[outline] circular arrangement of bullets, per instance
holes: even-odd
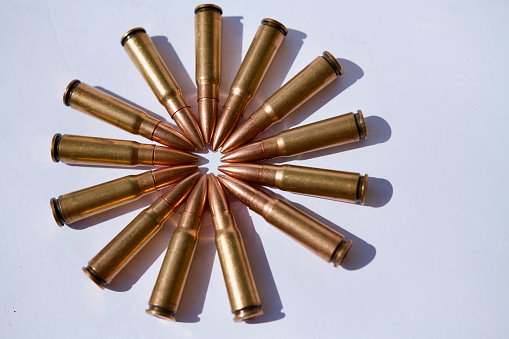
[[[172,236],[146,312],[160,318],[175,320],[196,247],[199,230],[207,201],[211,212],[217,250],[235,322],[244,321],[263,315],[262,303],[242,240],[224,190],[228,191],[255,213],[326,261],[337,267],[341,264],[352,245],[352,241],[291,205],[251,186],[247,181],[288,191],[363,205],[366,195],[368,176],[357,173],[289,165],[275,165],[250,162],[293,155],[366,139],[368,135],[362,112],[350,113],[284,131],[255,142],[251,140],[292,113],[297,108],[344,73],[333,54],[325,51],[279,89],[237,127],[239,121],[266,74],[288,31],[284,25],[273,19],[263,19],[234,79],[221,112],[218,116],[221,57],[222,8],[206,3],[195,8],[196,78],[199,121],[195,118],[178,85],[145,29],[136,27],[121,37],[121,44],[154,93],[181,131],[176,130],[116,96],[76,80],[70,83],[64,93],[64,104],[130,132],[165,145],[159,146],[131,141],[56,134],[51,143],[51,157],[56,162],[81,165],[116,166],[156,166],[160,168],[135,175],[131,175],[52,198],[50,204],[56,222],[62,226],[117,207],[164,188],[171,187],[137,216],[83,268],[84,273],[99,287],[104,288],[156,234],[181,204],[186,203],[179,222]],[[192,163],[199,160],[192,152],[210,143],[214,151],[221,149],[223,165],[218,169],[227,175],[200,174]]]

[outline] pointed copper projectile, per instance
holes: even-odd
[[[198,167],[197,165],[184,165],[180,166],[176,166],[162,168],[152,171],[152,175],[157,189],[162,188],[178,181],[196,171]]]
[[[218,100],[213,98],[203,98],[198,101],[198,106],[199,122],[205,144],[209,144],[211,142],[215,127],[216,123],[218,108]]]
[[[208,184],[208,200],[212,215],[217,215],[215,214],[226,212],[224,211],[230,212],[230,208],[228,200],[223,190],[213,173],[211,173],[207,176],[209,177]]]
[[[246,180],[261,183],[264,181],[261,177],[262,170],[264,165],[260,164],[240,163],[233,163],[219,166],[218,170],[228,175],[242,180]]]
[[[182,295],[193,258],[198,240],[198,235],[205,207],[207,194],[207,175],[202,175],[189,195],[183,212],[180,218],[179,223],[172,236],[168,248],[149,302],[149,307],[146,312],[157,317],[175,321],[175,317],[178,310]]]
[[[225,106],[218,120],[215,130],[212,142],[212,150],[215,151],[220,147],[229,136],[234,129],[240,119],[242,115],[229,107]]]
[[[165,124],[159,123],[155,128],[152,134],[151,140],[161,143],[168,146],[191,151],[196,151],[197,147],[190,139],[181,133],[172,128]]]
[[[167,147],[159,146],[155,146],[153,153],[153,166],[171,166],[179,164],[184,164],[198,161],[198,157],[196,155],[188,153],[187,152],[174,149]]]
[[[226,176],[220,175],[218,179],[224,187],[238,199],[255,212],[261,215],[266,221],[282,231],[326,261],[333,263],[335,267],[339,266],[347,254],[352,244],[352,241],[346,241],[342,235],[316,220],[282,200],[276,199],[238,179]]]
[[[263,131],[257,125],[251,118],[247,118],[242,124],[237,127],[223,144],[221,149],[221,153],[226,153],[236,149],[240,147],[255,137]]]
[[[245,145],[228,153],[221,158],[221,161],[226,162],[235,162],[233,163],[242,162],[247,162],[254,161],[262,159],[265,159],[265,154],[263,146],[261,141]]]
[[[176,184],[161,196],[153,203],[139,214],[114,238],[95,256],[89,261],[87,266],[83,268],[84,273],[95,283],[102,288],[112,280],[135,256],[154,236],[161,228],[163,223],[172,215],[177,208],[186,198],[199,178],[200,173],[194,173]]]
[[[184,107],[175,113],[172,117],[176,123],[179,127],[190,140],[199,148],[204,148],[204,142],[202,134],[197,121],[189,108],[190,107]]]

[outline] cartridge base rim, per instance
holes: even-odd
[[[200,12],[207,11],[213,11],[219,13],[221,16],[223,13],[221,7],[218,6],[213,4],[203,4],[196,7],[194,13],[197,14]]]
[[[276,29],[280,32],[285,36],[288,34],[288,30],[283,24],[276,20],[269,18],[263,18],[261,22],[262,25],[266,25],[272,27]]]
[[[172,321],[176,322],[175,313],[175,312],[166,308],[152,305],[149,305],[149,308],[145,311],[146,313],[161,319]]]
[[[323,58],[328,62],[335,72],[338,77],[342,75],[343,74],[343,70],[340,64],[336,58],[329,52],[328,51],[324,51],[322,55]]]
[[[368,137],[368,133],[367,128],[363,114],[361,110],[358,110],[357,113],[354,114],[357,126],[359,133],[360,138],[366,140]]]
[[[368,184],[368,175],[366,174],[365,176],[360,178],[360,184],[358,190],[359,203],[362,205],[366,204],[365,203],[367,190]]]
[[[236,322],[240,322],[254,319],[259,317],[263,315],[264,313],[262,309],[261,310],[261,305],[256,306],[248,307],[234,312],[235,318],[234,316],[234,321]]]
[[[58,133],[53,136],[51,144],[51,157],[53,161],[57,163],[60,162],[59,154],[58,153],[58,149],[59,143],[62,137],[62,134]]]
[[[82,267],[82,271],[99,287],[102,289],[105,289],[105,284],[107,284],[107,282],[103,279],[99,277],[96,273],[90,266],[85,266],[87,267]]]
[[[82,82],[76,79],[72,81],[68,84],[68,85],[64,92],[63,99],[63,101],[66,106],[70,106],[70,98],[73,91],[73,90]]]
[[[60,212],[59,208],[58,207],[58,200],[55,198],[51,198],[50,200],[50,204],[52,211],[53,216],[55,220],[59,227],[64,226],[62,225],[66,224],[64,219]]]
[[[121,39],[121,45],[124,46],[127,41],[133,36],[140,33],[146,33],[146,31],[144,28],[140,27],[137,27],[130,30],[123,35]]]
[[[343,240],[339,245],[332,257],[331,259],[332,263],[333,261],[334,267],[338,267],[342,263],[352,246],[353,242],[350,240],[347,241]]]

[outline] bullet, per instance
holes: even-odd
[[[337,59],[330,53],[325,51],[322,56],[319,56],[272,95],[233,132],[223,145],[221,153],[228,152],[242,145],[251,140],[275,123],[283,119],[333,81],[344,73]]]
[[[163,144],[175,148],[194,151],[196,148],[188,138],[162,122],[149,116],[141,110],[117,98],[89,85],[82,83],[78,80],[73,80],[68,86],[64,93],[64,104],[82,112],[86,113],[129,132]]]
[[[202,133],[205,143],[210,143],[216,123],[218,109],[220,76],[221,72],[221,60],[222,18],[222,9],[218,6],[211,4],[203,4],[195,8],[195,37],[196,59],[196,77],[198,109],[199,121]]]
[[[169,166],[189,163],[198,161],[198,157],[192,154],[183,151],[165,147],[146,144],[141,144],[133,141],[88,137],[84,136],[64,135],[58,133],[52,138],[51,152],[51,156],[54,162],[62,162],[67,164],[84,165],[113,166]]]
[[[238,179],[252,181],[267,186],[276,187],[282,190],[292,192],[319,197],[332,199],[352,203],[364,204],[366,195],[368,180],[368,175],[362,176],[358,173],[347,172],[308,167],[287,165],[254,164],[244,163],[227,164],[217,167],[222,172]]]
[[[187,196],[200,176],[200,173],[194,173],[176,184],[166,192],[147,208],[138,215],[114,238],[94,257],[88,262],[88,266],[82,268],[84,273],[95,283],[101,288],[110,283],[115,276],[121,271],[161,228],[164,221],[170,217]]]
[[[247,106],[256,93],[266,73],[288,32],[287,28],[279,22],[273,19],[265,18],[262,21],[233,82],[230,89],[229,95],[225,103],[217,124],[213,139],[213,150],[216,151],[224,142],[232,132],[243,114]]]
[[[222,185],[239,200],[256,213],[261,215],[265,220],[295,240],[327,262],[332,262],[336,268],[341,264],[350,249],[352,244],[351,240],[346,241],[342,235],[285,202],[256,189],[240,180],[231,177],[220,175],[218,178]]]
[[[198,235],[201,224],[207,196],[207,175],[202,175],[189,195],[184,211],[180,218],[179,223],[172,236],[154,288],[149,303],[149,307],[146,311],[147,313],[160,318],[175,321],[175,316],[178,310],[181,299],[196,248],[197,244]]]
[[[245,250],[243,242],[230,209],[228,200],[224,192],[216,178],[213,174],[209,174],[208,191],[208,198],[215,234],[216,247],[222,270],[235,322],[245,321],[256,318],[262,315],[261,302]]]
[[[271,137],[265,138],[253,143],[245,145],[228,153],[220,159],[224,162],[247,162],[281,156],[290,156],[334,146],[358,141],[362,139],[367,139],[368,135],[362,112],[360,110],[356,113],[348,113],[339,116],[283,131]]]
[[[183,97],[179,86],[157,50],[153,42],[144,29],[137,27],[125,33],[121,40],[121,44],[129,56],[151,88],[159,101],[166,109],[172,118],[184,133],[197,147],[204,148],[204,141],[200,129],[196,120],[188,105]]]
[[[197,169],[197,165],[185,165],[168,168],[163,168],[146,172],[136,175],[130,175],[111,181],[73,192],[62,195],[57,198],[52,198],[50,203],[55,220],[59,226],[72,223],[125,204],[138,199],[145,195],[170,185],[185,177]]]

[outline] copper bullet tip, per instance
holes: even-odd
[[[195,151],[197,148],[187,137],[168,126],[160,122],[155,128],[152,135],[152,140],[163,144],[168,146],[177,148],[191,151]]]
[[[212,137],[216,123],[218,108],[218,100],[213,98],[203,98],[198,101],[198,106],[199,122],[201,129],[204,141],[207,144],[211,142]]]
[[[226,153],[238,148],[246,143],[262,132],[258,125],[250,118],[249,118],[239,125],[235,130],[224,143],[221,150],[221,153]]]
[[[193,143],[193,144],[199,148],[204,148],[204,142],[203,137],[197,122],[189,108],[184,108],[174,113],[173,118],[176,123],[184,133]]]
[[[240,119],[242,115],[238,112],[229,107],[224,106],[223,110],[218,120],[213,137],[212,146],[213,151],[215,151],[224,144],[225,140],[228,138]]]
[[[256,142],[254,143],[248,144],[239,148],[229,152],[221,158],[221,161],[226,162],[234,163],[241,162],[248,162],[263,159],[265,158],[265,153],[263,148],[261,142]]]

